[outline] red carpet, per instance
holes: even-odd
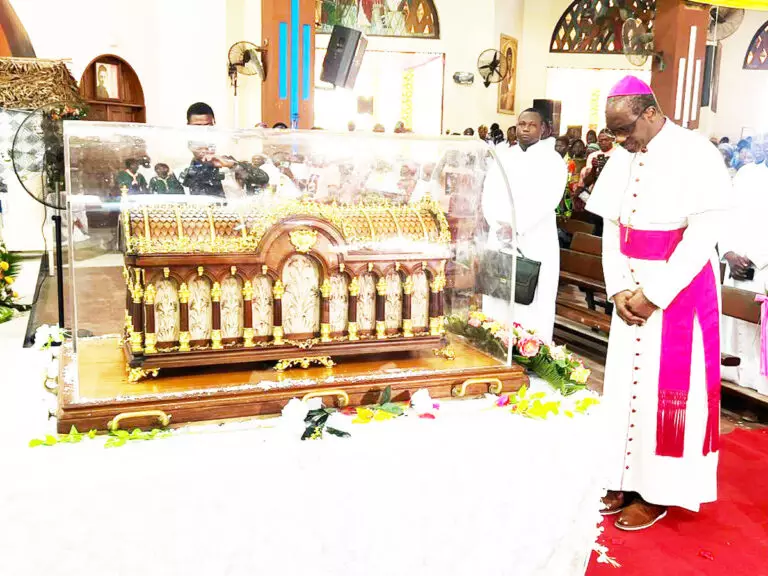
[[[722,437],[719,470],[719,498],[716,503],[703,505],[698,514],[675,508],[670,509],[668,516],[649,530],[633,533],[622,532],[614,527],[615,516],[603,522],[605,529],[600,541],[609,548],[608,555],[621,563],[621,569],[596,563],[593,557],[587,572],[587,576],[657,576],[695,576],[716,575],[739,576],[768,576],[768,430],[747,431],[738,429]]]

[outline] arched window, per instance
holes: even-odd
[[[394,36],[398,37],[439,38],[439,19],[433,0],[316,0],[315,20],[317,33],[330,34],[335,24],[358,29],[370,36]]]
[[[755,34],[748,48],[744,62],[743,69],[754,70],[768,70],[768,21],[761,26]]]
[[[592,0],[576,0],[565,11],[558,22],[553,33],[550,48],[550,52],[563,53],[617,54],[623,53],[622,34],[621,34],[623,23],[629,18],[639,18],[650,32],[653,28],[653,20],[655,16],[655,0]]]

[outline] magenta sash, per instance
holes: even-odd
[[[708,261],[702,269],[663,312],[659,378],[656,442],[656,454],[660,456],[682,457],[684,450],[685,416],[690,385],[694,318],[698,318],[702,331],[708,400],[708,415],[703,450],[704,456],[719,449],[720,376],[720,349],[719,314],[716,279],[711,265]],[[642,260],[668,260],[682,239],[685,229],[662,231],[638,230],[621,226],[621,251],[626,257]]]
[[[768,295],[756,294],[755,297],[755,301],[761,303],[761,317],[760,321],[761,343],[761,350],[760,354],[761,366],[760,370],[762,376],[768,376]]]

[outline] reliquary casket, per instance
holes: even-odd
[[[348,205],[324,204],[305,199],[271,204],[267,210],[258,205],[141,205],[122,209],[126,290],[125,349],[129,365],[143,374],[154,369],[278,360],[277,368],[309,362],[332,364],[337,356],[373,354],[439,347],[444,336],[443,307],[446,262],[450,256],[451,235],[445,215],[438,204],[428,198],[416,204],[362,203]]]

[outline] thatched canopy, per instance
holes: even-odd
[[[71,106],[82,105],[82,100],[79,94],[76,81],[63,61],[57,60],[47,60],[31,58],[0,58],[0,107],[14,109],[36,109],[46,105],[61,102],[67,103]]]

